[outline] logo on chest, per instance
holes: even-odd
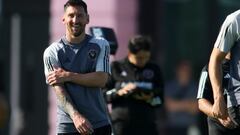
[[[147,69],[145,69],[142,73],[143,77],[147,79],[153,79],[154,75],[154,74],[153,70]]]
[[[92,59],[90,60],[95,60],[97,56],[97,51],[94,49],[92,49],[88,51],[88,58]]]

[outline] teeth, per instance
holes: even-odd
[[[80,25],[72,25],[75,27],[80,27]]]

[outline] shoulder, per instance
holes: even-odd
[[[111,65],[114,66],[120,66],[125,64],[126,62],[124,59],[122,60],[117,60],[112,62]]]
[[[44,51],[44,56],[47,56],[57,54],[57,53],[63,46],[62,41],[61,43],[61,39],[58,40],[50,44]]]
[[[117,60],[112,62],[111,64],[111,68],[113,72],[116,71],[117,72],[121,72],[122,70],[126,70],[126,67],[129,67],[125,64],[127,64],[126,60],[124,59],[120,60]]]
[[[107,40],[101,37],[92,37],[89,42],[89,43],[93,43],[98,45],[102,48],[104,46],[109,46],[109,44]]]
[[[226,23],[231,24],[235,22],[239,22],[240,20],[240,10],[238,10],[228,15],[225,20]]]

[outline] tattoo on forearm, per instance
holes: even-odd
[[[55,94],[56,92],[57,101],[57,105],[61,107],[64,111],[70,115],[70,117],[73,117],[74,112],[78,111],[77,110],[70,96],[64,88],[64,85],[56,85],[58,86],[53,86],[54,88]],[[48,71],[54,71],[54,67],[51,61],[50,57],[46,57],[48,58],[45,58],[45,63]]]
[[[55,92],[57,97],[57,105],[61,107],[65,112],[69,114],[72,119],[74,112],[78,111],[77,110],[69,94],[63,89],[61,88],[63,88],[62,85],[60,90],[58,86],[58,88],[55,88]]]

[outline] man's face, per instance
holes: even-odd
[[[128,57],[130,60],[130,62],[138,67],[144,67],[149,60],[150,58],[150,53],[151,52],[147,51],[142,50],[142,51],[137,52],[139,53],[133,54],[134,53],[129,53]]]
[[[88,25],[89,21],[89,17],[87,13],[85,12],[83,7],[75,6],[69,6],[65,11],[63,18],[63,22],[66,28],[66,34],[72,36],[77,37],[81,35],[83,33],[85,33],[85,28],[87,23]]]

